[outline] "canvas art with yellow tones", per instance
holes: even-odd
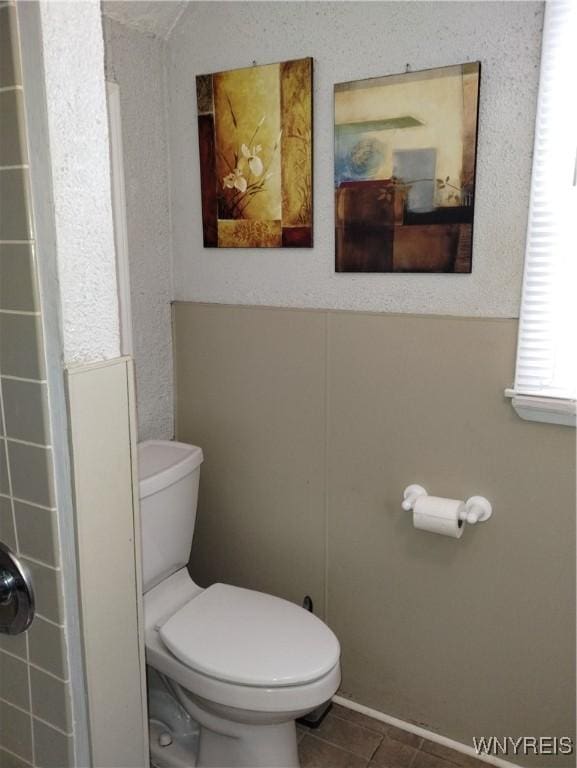
[[[336,272],[424,272],[471,273],[480,64],[475,62],[460,65],[344,83],[335,86],[335,150]]]
[[[312,247],[312,58],[306,58],[273,64],[256,66],[196,77],[197,95],[204,247]]]

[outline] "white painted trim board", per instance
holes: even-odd
[[[123,153],[120,88],[116,82],[106,80],[106,87],[109,125],[111,190],[116,252],[121,353],[124,357],[133,355],[133,339],[130,285],[129,254],[127,220],[127,210]]]

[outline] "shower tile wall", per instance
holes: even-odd
[[[28,194],[29,181],[16,13],[13,3],[0,3],[0,416],[0,539],[18,554],[30,569],[36,592],[37,615],[27,633],[16,636],[0,635],[0,768],[20,768],[24,766],[64,768],[72,763],[72,722],[63,613],[57,520],[53,490],[52,452],[49,425],[41,308],[38,294],[33,232]]]

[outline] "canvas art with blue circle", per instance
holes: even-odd
[[[473,63],[339,84],[335,86],[335,152],[336,270],[340,272],[441,272],[470,273],[471,267],[480,64]]]

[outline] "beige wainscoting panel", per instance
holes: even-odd
[[[82,627],[86,668],[92,757],[95,768],[141,768],[148,765],[146,703],[143,695],[144,659],[140,628],[141,599],[138,510],[138,500],[135,494],[133,450],[136,444],[132,361],[126,357],[102,363],[68,368],[67,376],[76,515]]]
[[[174,315],[177,380],[177,428],[179,438],[204,446],[206,459],[202,469],[198,532],[192,550],[191,572],[204,584],[220,580],[263,589],[298,601],[306,589],[318,600],[326,588],[326,617],[342,641],[343,693],[384,713],[413,722],[469,745],[474,735],[573,735],[575,716],[575,432],[569,428],[521,421],[502,394],[514,372],[516,321],[290,310],[176,303]],[[417,531],[399,505],[405,485],[420,482],[433,494],[462,498],[481,493],[493,501],[495,512],[490,522],[467,528],[459,542]],[[522,765],[568,766],[567,758],[523,758]]]
[[[344,691],[365,704],[472,745],[473,735],[573,735],[575,720],[575,434],[570,428],[528,423],[519,419],[502,393],[513,372],[516,337],[516,321],[388,316],[336,313],[329,316],[329,475],[327,480],[329,512],[328,616],[343,645]],[[431,494],[456,498],[482,494],[494,502],[494,515],[488,523],[467,527],[460,541],[416,531],[400,504],[403,488],[414,481],[425,486]],[[574,758],[556,758],[554,765],[574,765]]]
[[[203,586],[219,580],[269,592],[299,602],[310,593],[319,613],[324,611],[324,467],[325,317],[320,313],[178,303],[174,305],[177,412],[177,439],[202,446],[205,457],[201,472],[199,508],[191,561],[191,573]]]

